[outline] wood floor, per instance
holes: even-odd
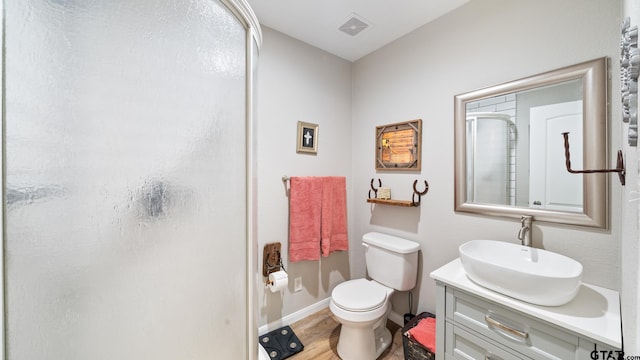
[[[327,308],[290,325],[304,346],[305,350],[287,359],[296,360],[339,360],[337,353],[337,344],[340,331],[340,324],[334,317],[329,308]],[[387,326],[393,337],[393,342],[391,346],[385,350],[378,359],[389,360],[404,360],[404,356],[402,342],[402,328],[389,320]]]

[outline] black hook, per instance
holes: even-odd
[[[370,184],[371,189],[370,191],[369,189],[368,198],[371,198],[371,190],[375,191],[374,192],[374,198],[377,197],[377,193],[378,189],[379,188],[383,185],[382,184],[380,179],[378,179],[378,188],[375,188],[374,185],[374,180],[372,177]]]
[[[421,196],[426,194],[428,192],[429,188],[428,182],[425,180],[424,182],[425,186],[425,190],[421,192],[417,190],[417,186],[418,180],[415,180],[413,184],[413,189],[414,193],[412,195],[412,203],[416,206],[420,204],[421,200]],[[415,198],[416,194],[418,196],[418,200],[416,203]]]

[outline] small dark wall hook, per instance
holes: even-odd
[[[374,193],[374,198],[377,198],[377,194],[378,190],[382,185],[382,183],[380,179],[378,177],[378,188],[375,188],[374,185],[374,180],[372,177],[370,184],[370,186],[371,190],[369,190],[368,197],[369,198],[371,198],[371,191],[373,191]]]
[[[425,186],[425,190],[421,192],[417,190],[417,186],[418,180],[415,180],[413,184],[413,189],[414,193],[412,195],[412,203],[415,205],[419,205],[421,201],[421,196],[426,194],[428,192],[429,188],[428,182],[425,180],[424,182]],[[416,202],[415,198],[417,194],[418,201]]]
[[[615,169],[606,169],[584,170],[575,170],[571,169],[570,153],[569,148],[569,132],[563,132],[562,134],[564,138],[565,157],[566,161],[565,160],[567,171],[570,173],[576,174],[591,173],[618,173],[619,178],[621,185],[625,186],[625,177],[626,173],[622,151],[620,149],[617,154],[617,164]]]

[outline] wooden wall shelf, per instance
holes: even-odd
[[[418,191],[417,187],[418,180],[415,180],[413,184],[413,193],[411,201],[396,200],[388,199],[377,199],[378,190],[382,185],[381,179],[378,179],[378,189],[374,185],[374,179],[371,179],[370,186],[369,195],[367,201],[369,203],[382,204],[398,206],[409,207],[416,207],[420,206],[421,196],[426,194],[429,190],[429,186],[426,180],[424,181],[425,189],[422,191]],[[371,192],[373,191],[373,197]]]
[[[398,206],[409,207],[417,207],[421,204],[410,201],[396,200],[372,199],[370,198],[366,200],[369,203],[382,204]]]

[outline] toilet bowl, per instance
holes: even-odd
[[[332,291],[330,303],[330,310],[341,324],[337,348],[338,355],[344,360],[374,360],[392,343],[392,336],[386,325],[387,319],[391,309],[390,299],[395,290],[404,291],[412,289],[416,285],[417,273],[419,244],[408,240],[384,234],[371,232],[364,235],[362,240],[365,248],[365,260],[367,272],[371,279],[357,279],[344,282],[336,286]]]
[[[341,325],[341,330],[337,348],[339,356],[345,360],[372,360],[378,357],[392,342],[391,332],[386,328],[386,322],[391,309],[389,298],[394,290],[371,280],[363,279],[357,279],[342,283],[334,288],[330,304],[330,309]]]

